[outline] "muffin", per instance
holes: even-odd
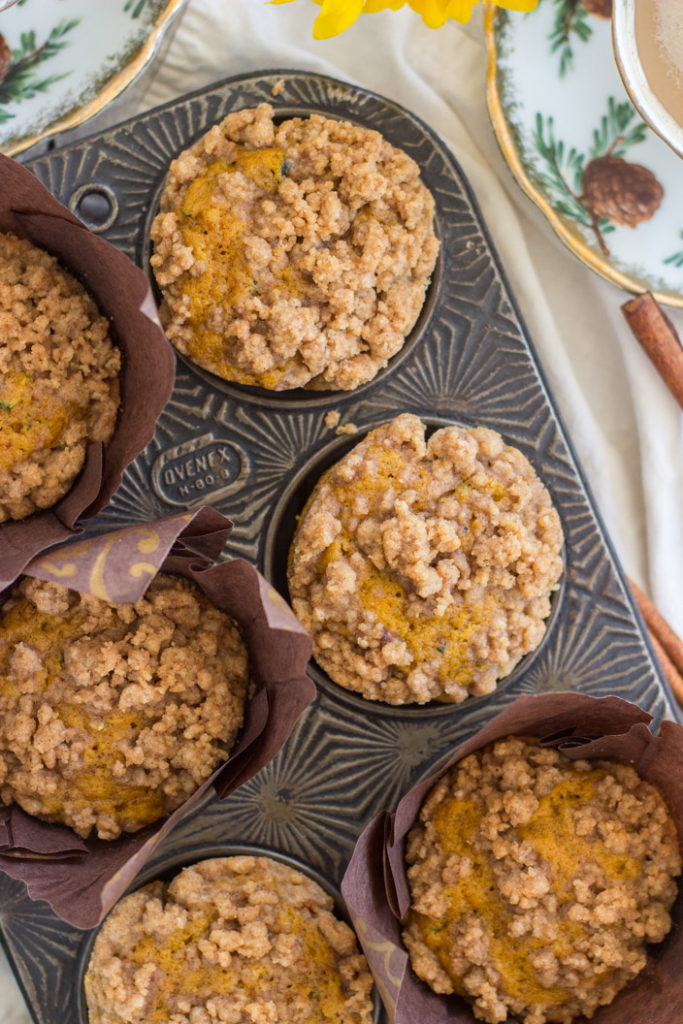
[[[226,758],[241,726],[249,681],[246,648],[234,620],[216,608],[191,580],[158,573],[141,599],[132,604],[115,604],[70,590],[58,584],[27,577],[12,591],[0,611],[0,801],[7,806],[16,803],[29,815],[70,826],[79,836],[112,840],[124,832],[134,832],[177,809]]]
[[[241,856],[208,860],[185,869],[167,885],[158,881],[124,898],[105,921],[95,942],[84,982],[90,1024],[124,1024],[171,1020],[176,1024],[207,1024],[215,1020],[244,1024],[305,1021],[309,1024],[370,1024],[372,1017],[371,976],[350,928],[334,916],[332,899],[306,875],[267,857]]]
[[[23,519],[35,511],[53,506],[67,493],[84,464],[87,446],[92,443],[110,441],[118,418],[121,354],[110,335],[108,322],[81,284],[49,254],[24,238],[0,232],[0,522]]]
[[[293,610],[314,638],[314,658],[336,683],[369,699],[394,704],[461,701],[470,695],[489,694],[523,655],[535,649],[544,635],[551,597],[561,575],[563,535],[559,519],[548,494],[526,458],[491,429],[448,426],[425,438],[426,426],[415,416],[407,413],[372,431],[321,478],[302,514],[291,548],[288,577]]]
[[[150,262],[163,296],[160,315],[171,343],[198,365],[227,380],[277,390],[301,387],[350,390],[372,379],[404,343],[420,312],[439,247],[433,228],[434,200],[420,180],[417,163],[373,130],[316,115],[275,122],[273,108],[265,103],[230,114],[172,163],[151,232],[154,249]]]
[[[402,932],[414,972],[437,993],[457,993],[471,1002],[475,1018],[495,1024],[508,1020],[508,1013],[523,1024],[567,1023],[580,1016],[591,1018],[599,1006],[607,1004],[646,966],[646,944],[661,942],[671,928],[670,911],[677,894],[676,877],[682,872],[676,828],[659,790],[641,778],[630,765],[600,760],[572,760],[532,739],[517,737],[498,741],[459,760],[430,792],[407,839],[406,856],[412,903]]]

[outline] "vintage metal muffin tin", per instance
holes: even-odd
[[[222,844],[244,843],[293,856],[337,885],[362,826],[381,808],[392,808],[411,784],[431,771],[450,751],[520,693],[571,689],[595,695],[618,694],[639,704],[659,721],[676,715],[669,691],[657,669],[624,578],[594,505],[470,188],[448,149],[420,120],[392,102],[349,84],[309,73],[276,71],[233,78],[27,164],[59,199],[143,267],[147,267],[149,229],[170,159],[230,111],[269,100],[284,117],[317,111],[376,128],[415,159],[436,199],[441,254],[424,313],[405,348],[376,380],[352,393],[308,392],[271,393],[228,384],[179,361],[175,390],[149,446],[129,468],[111,504],[87,528],[92,533],[144,521],[183,508],[211,503],[236,521],[226,554],[247,557],[284,590],[286,557],[295,519],[319,474],[354,442],[325,423],[331,411],[363,431],[408,410],[435,425],[452,422],[492,426],[527,455],[550,490],[564,527],[566,570],[544,642],[493,695],[456,705],[394,708],[367,702],[338,688],[313,666],[319,694],[276,759],[223,803],[209,797],[168,837],[144,876],[209,856]],[[62,923],[44,903],[29,902],[22,885],[0,875],[1,935],[35,1019],[42,1024],[85,1024],[80,983],[91,936]],[[274,97],[272,88],[282,79],[285,91]]]

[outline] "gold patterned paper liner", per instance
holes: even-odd
[[[0,523],[0,590],[9,585],[36,554],[81,532],[79,522],[96,514],[107,504],[119,484],[125,467],[142,451],[154,433],[156,422],[172,392],[176,357],[161,328],[147,276],[109,242],[91,232],[24,167],[0,153],[0,232],[19,234],[50,253],[83,284],[109,322],[112,336],[122,353],[121,402],[114,434],[107,444],[89,444],[84,466],[65,496],[49,509],[38,511],[22,520]]]
[[[456,996],[437,995],[414,975],[401,936],[401,923],[411,903],[404,861],[404,840],[415,822],[426,795],[449,768],[470,753],[507,736],[532,736],[561,750],[567,758],[607,759],[632,765],[643,779],[660,789],[676,824],[680,849],[683,856],[683,726],[665,720],[658,736],[650,732],[651,716],[636,705],[616,697],[597,698],[570,692],[521,696],[454,752],[440,770],[416,785],[400,800],[395,813],[382,812],[371,821],[359,838],[341,885],[343,896],[392,1024],[478,1024],[468,1003]],[[670,1024],[683,1018],[683,891],[679,880],[679,894],[671,913],[673,924],[667,938],[649,953],[646,967],[607,1005],[598,1007],[590,1024]]]
[[[79,838],[69,827],[46,823],[30,816],[15,805],[0,809],[0,871],[25,882],[30,898],[46,900],[58,916],[81,929],[97,925],[179,820],[197,805],[211,785],[222,799],[256,774],[282,747],[300,715],[315,697],[315,686],[305,673],[312,646],[310,638],[283,600],[253,566],[241,559],[215,564],[233,524],[216,510],[206,507],[57,548],[26,567],[26,574],[64,584],[83,593],[89,593],[117,603],[138,601],[158,570],[177,574],[193,580],[214,604],[238,621],[248,650],[250,677],[255,685],[255,694],[245,705],[245,722],[230,756],[177,810],[164,820],[112,841]]]

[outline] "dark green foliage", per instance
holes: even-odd
[[[131,15],[133,19],[138,18],[145,6],[147,0],[126,0],[124,7],[124,11],[131,11]]]
[[[600,128],[595,130],[593,134],[593,143],[589,155],[590,159],[607,154],[617,157],[623,157],[629,147],[645,140],[648,129],[645,123],[638,118],[635,110],[628,100],[618,104],[611,96],[608,102],[608,113],[601,118]],[[636,123],[632,124],[635,117]]]
[[[662,261],[666,264],[673,266],[677,268],[683,267],[683,249],[668,257]],[[680,235],[683,240],[683,230]]]
[[[19,47],[12,51],[12,62],[4,78],[0,83],[0,105],[32,98],[48,89],[52,84],[66,75],[49,75],[42,79],[36,72],[39,65],[57,54],[69,42],[64,38],[79,22],[78,18],[59,23],[49,34],[44,43],[37,45],[36,34],[33,30],[21,34]],[[15,116],[0,109],[0,124]]]
[[[560,57],[559,74],[561,78],[573,67],[574,56],[572,46],[572,36],[582,42],[586,42],[590,39],[592,32],[588,15],[580,0],[552,0],[556,8],[553,28],[548,38],[551,45],[551,53],[559,52]]]
[[[591,228],[591,219],[588,212],[582,204],[580,198],[585,157],[573,147],[566,152],[564,142],[556,140],[554,132],[554,120],[552,116],[544,118],[539,112],[536,117],[536,128],[533,138],[535,148],[544,161],[544,168],[539,174],[539,180],[555,209],[564,216],[577,221],[586,227]]]
[[[636,113],[628,102],[618,104],[610,96],[607,114],[601,118],[599,129],[593,132],[593,143],[587,157],[573,147],[567,151],[562,140],[556,140],[554,130],[554,119],[537,114],[536,127],[533,138],[535,147],[545,165],[538,175],[539,183],[556,211],[562,216],[576,222],[592,232],[604,254],[609,254],[603,238],[617,228],[608,218],[596,215],[586,203],[583,194],[583,174],[588,164],[593,160],[606,155],[622,157],[629,147],[642,141],[647,131],[646,126],[638,120],[633,124]]]

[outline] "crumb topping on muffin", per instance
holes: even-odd
[[[122,356],[110,337],[109,325],[81,284],[58,264],[55,258],[25,239],[0,232],[0,521],[23,519],[36,510],[50,507],[66,494],[83,465],[89,442],[108,442],[114,431],[119,403],[119,375]]]
[[[371,379],[402,346],[421,309],[439,246],[433,228],[434,200],[420,180],[417,164],[375,131],[316,115],[275,123],[272,106],[264,104],[230,114],[172,163],[151,233],[155,250],[150,262],[164,297],[160,314],[170,341],[199,365],[225,379],[276,390],[300,387],[352,389]]]
[[[416,974],[438,993],[457,993],[471,1001],[476,1018],[494,1024],[508,1020],[508,1013],[525,1024],[568,1023],[582,1014],[590,1018],[599,1006],[608,1003],[646,965],[646,944],[662,941],[672,925],[669,912],[675,898],[681,866],[676,829],[662,796],[629,766],[608,761],[571,760],[531,739],[509,738],[467,756],[439,780],[422,807],[419,821],[408,836],[406,855],[412,903],[403,935]]]
[[[107,918],[95,942],[85,981],[90,1024],[130,1024],[172,1021],[176,1024],[211,1024],[221,1020],[233,1024],[271,1024],[300,1021],[309,1024],[370,1024],[372,1017],[371,978],[364,956],[358,952],[354,932],[333,914],[333,900],[306,875],[267,857],[240,856],[205,861],[186,869],[167,886],[158,881],[124,898]]]
[[[85,838],[94,830],[99,838],[114,839],[123,831],[132,832],[164,816],[183,803],[227,756],[241,725],[248,683],[247,651],[236,624],[187,579],[159,574],[136,604],[112,604],[53,583],[27,578],[16,587],[0,610],[0,798],[5,805],[16,803],[33,816],[68,825]]]
[[[540,643],[550,609],[550,596],[561,574],[563,537],[559,518],[545,489],[526,458],[491,429],[450,426],[425,437],[426,426],[415,415],[405,414],[372,432],[323,476],[304,510],[291,549],[288,584],[294,611],[313,636],[315,659],[334,681],[371,699],[397,704],[435,700],[461,701],[471,694],[488,694],[522,657]]]

